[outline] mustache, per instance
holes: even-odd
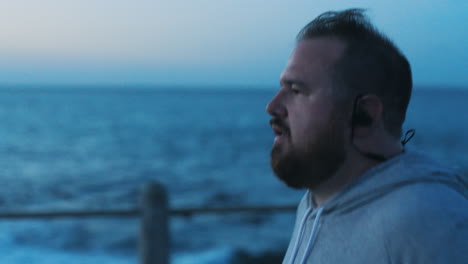
[[[276,126],[284,132],[287,133],[289,133],[289,128],[287,124],[281,119],[276,117],[274,117],[269,120],[270,126],[276,125],[274,126]]]

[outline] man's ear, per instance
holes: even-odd
[[[366,137],[371,134],[373,129],[381,124],[383,108],[383,104],[379,97],[373,94],[366,94],[360,98],[356,103],[356,109],[354,114],[355,134],[356,137]]]

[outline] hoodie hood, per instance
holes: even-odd
[[[341,213],[345,213],[351,211],[379,198],[392,191],[403,186],[424,182],[432,182],[447,185],[468,198],[467,188],[468,184],[465,179],[454,170],[440,165],[435,161],[420,153],[406,150],[404,152],[372,168],[366,172],[354,182],[338,193],[322,205],[325,215],[332,212]],[[312,197],[312,193],[308,191],[307,203],[307,207],[313,207]]]

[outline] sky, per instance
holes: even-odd
[[[139,85],[201,87],[277,87],[279,76],[295,43],[294,38],[302,27],[322,12],[357,7],[366,8],[373,23],[393,40],[408,58],[412,66],[415,87],[459,87],[468,88],[467,18],[468,12],[468,1],[464,0],[360,0],[280,0],[83,0],[0,0],[0,86],[13,85],[122,85],[126,86]]]

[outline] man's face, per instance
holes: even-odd
[[[286,67],[281,76],[281,89],[267,106],[267,112],[273,117],[270,123],[275,133],[275,137],[271,153],[271,166],[276,175],[289,186],[295,188],[313,188],[320,184],[333,175],[346,157],[345,147],[346,141],[346,116],[340,111],[332,94],[331,66],[343,54],[344,46],[338,39],[320,37],[299,42],[291,55]]]

